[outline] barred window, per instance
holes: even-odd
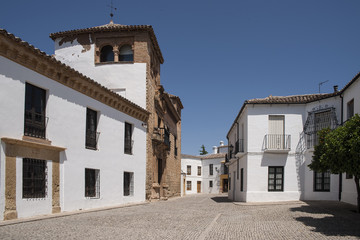
[[[97,129],[97,112],[88,108],[87,107],[86,124],[86,135],[85,144],[86,148],[96,150],[97,148],[97,140],[98,136]]]
[[[268,170],[268,191],[283,191],[283,187],[284,181],[283,182],[284,176],[283,167],[269,167]]]
[[[191,181],[187,181],[187,190],[191,190],[192,188],[192,182]]]
[[[131,172],[124,172],[124,196],[133,196],[134,189],[133,182],[134,182],[133,179],[133,175],[135,175]]]
[[[36,159],[24,158],[23,161],[23,198],[46,198],[47,182],[47,167],[46,160],[40,160]]]
[[[187,175],[191,175],[191,165],[187,165]]]
[[[330,171],[322,172],[316,172],[315,170],[314,175],[314,191],[330,191]]]
[[[125,122],[125,130],[124,153],[128,154],[132,154],[132,144],[133,146],[132,135],[133,128],[132,124]]]
[[[24,117],[25,121],[24,122],[24,135],[27,136],[45,139],[46,121],[47,119],[45,114],[46,98],[46,92],[45,90],[27,83],[26,82],[25,95],[25,113]]]
[[[198,166],[198,174],[197,172],[198,176],[201,176],[201,166]]]
[[[85,197],[94,198],[99,198],[100,196],[100,174],[98,169],[87,169],[86,167],[85,172]]]
[[[209,175],[213,175],[213,164],[210,164],[209,167]]]

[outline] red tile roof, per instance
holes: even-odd
[[[121,32],[129,31],[127,32],[134,31],[145,31],[149,33],[150,37],[151,40],[159,56],[161,63],[165,62],[164,61],[158,42],[153,29],[151,25],[126,25],[116,24],[111,22],[108,24],[87,28],[82,29],[78,29],[53,33],[50,34],[50,38],[54,40],[58,38],[67,36],[71,35],[75,35],[85,33],[107,32],[118,32],[123,31]]]

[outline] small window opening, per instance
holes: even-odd
[[[125,45],[121,47],[119,53],[119,61],[133,61],[133,51],[130,45]]]
[[[113,62],[114,60],[114,58],[113,47],[109,45],[104,46],[101,50],[100,57],[100,62]]]

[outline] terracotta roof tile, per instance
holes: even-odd
[[[147,31],[150,35],[150,37],[159,56],[161,63],[165,62],[164,61],[158,42],[155,34],[153,29],[151,25],[126,25],[116,24],[111,22],[108,24],[87,28],[64,31],[53,33],[50,34],[50,38],[54,40],[58,38],[73,35],[85,33],[106,32],[128,31]]]
[[[313,94],[303,95],[283,96],[273,96],[271,95],[265,98],[258,98],[252,99],[245,101],[245,104],[302,104],[320,100],[323,99],[337,95],[339,93],[329,93],[325,94]]]

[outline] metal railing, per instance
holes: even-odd
[[[291,135],[279,134],[268,134],[266,135],[265,136],[265,142],[264,149],[267,150],[290,150],[291,148]]]
[[[165,128],[154,128],[153,137],[153,139],[159,141],[163,143],[167,146],[170,147],[170,132]]]
[[[27,136],[45,139],[46,125],[48,118],[44,115],[46,114],[37,113],[33,110],[29,110],[31,111],[25,111],[24,133],[25,136]]]
[[[97,144],[100,133],[100,132],[93,131],[89,130],[87,130],[86,133],[86,148],[95,149],[97,149]]]

